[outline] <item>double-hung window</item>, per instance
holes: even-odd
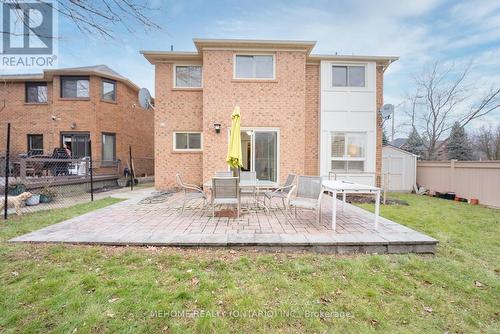
[[[41,82],[26,82],[25,91],[25,101],[28,103],[47,103],[48,101],[47,90],[47,83]]]
[[[274,55],[235,55],[234,76],[235,79],[274,79]]]
[[[331,170],[338,173],[356,173],[363,172],[365,168],[366,152],[366,133],[347,133],[333,132],[331,135]]]
[[[66,76],[62,76],[61,79],[61,98],[89,98],[89,92],[90,88],[89,83],[89,77],[82,77]]]
[[[28,155],[30,156],[43,154],[43,135],[41,134],[28,134],[27,137],[27,145]]]
[[[116,135],[113,133],[103,133],[102,136],[102,161],[108,162],[112,162],[116,160]]]
[[[107,79],[102,79],[102,100],[107,101],[115,102],[116,100],[116,81]]]
[[[202,66],[187,66],[175,65],[175,88],[202,88]]]
[[[365,87],[365,66],[346,66],[332,65],[332,83],[333,87]]]
[[[202,148],[202,134],[198,132],[174,132],[174,151],[200,151]]]

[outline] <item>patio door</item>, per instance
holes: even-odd
[[[257,179],[264,180],[277,181],[278,175],[278,149],[278,130],[245,129],[241,131],[241,137],[243,161],[243,165],[242,170],[256,172]]]
[[[62,144],[67,146],[71,152],[72,158],[80,158],[85,157],[89,155],[89,145],[90,135],[87,133],[61,133],[61,140]]]

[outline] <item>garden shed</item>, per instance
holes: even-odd
[[[411,192],[416,182],[416,171],[417,155],[391,145],[384,145],[382,151],[382,186],[389,191]]]

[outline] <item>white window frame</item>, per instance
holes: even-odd
[[[248,80],[263,81],[276,80],[276,54],[274,53],[235,53],[233,56],[233,80]],[[273,73],[272,78],[265,78],[247,77],[245,78],[236,76],[236,60],[237,56],[272,56],[273,62]]]
[[[350,174],[363,173],[366,171],[368,138],[367,137],[368,134],[366,132],[346,131],[331,131],[329,141],[329,165],[328,170],[339,174]],[[349,135],[359,135],[364,137],[364,157],[349,157],[347,153],[348,145],[349,144],[347,139]],[[347,161],[345,162],[354,161],[363,161],[363,171],[352,171],[348,169],[345,171],[339,171],[332,168],[332,161]],[[332,156],[332,146],[333,137],[343,135],[345,139],[344,149],[344,153],[342,157],[336,157]]]
[[[174,64],[173,69],[173,76],[172,74],[173,82],[173,88],[180,89],[191,89],[195,90],[204,88],[203,87],[203,65],[201,64],[185,63],[187,64],[181,63],[177,64]],[[176,73],[177,66],[178,67],[200,67],[201,69],[201,85],[196,87],[184,86],[177,86]]]
[[[203,132],[199,131],[177,131],[173,132],[173,151],[178,152],[201,152],[203,149]],[[200,149],[193,149],[189,148],[185,149],[177,149],[176,146],[176,134],[192,134],[190,133],[196,134],[200,134]],[[189,144],[189,138],[188,140],[188,146]]]
[[[356,89],[366,89],[368,88],[367,81],[367,70],[368,64],[366,63],[330,63],[329,70],[329,75],[330,79],[329,86],[330,89],[347,89],[351,90]],[[350,86],[349,83],[349,67],[363,67],[364,69],[364,86]],[[347,67],[347,85],[345,86],[334,86],[333,83],[333,67]]]

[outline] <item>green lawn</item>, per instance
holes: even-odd
[[[96,332],[126,333],[147,332],[197,333],[208,332],[266,333],[281,332],[339,332],[468,333],[473,332],[500,333],[499,317],[500,305],[500,227],[500,211],[416,195],[396,195],[392,196],[407,201],[410,206],[390,206],[381,208],[382,215],[435,237],[440,241],[437,255],[370,255],[340,256],[313,254],[276,254],[234,250],[105,247],[15,244],[6,243],[7,239],[118,201],[106,199],[68,209],[36,213],[0,223],[0,332],[10,333],[51,332],[65,333]]]

